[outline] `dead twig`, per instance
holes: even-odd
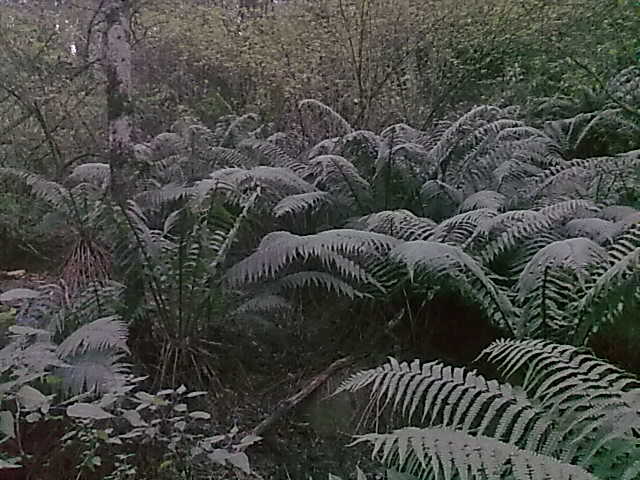
[[[353,363],[354,358],[349,356],[335,361],[319,374],[312,378],[302,389],[292,396],[280,402],[273,413],[262,421],[250,431],[247,435],[260,437],[275,424],[288,414],[329,379],[334,374],[338,371]]]

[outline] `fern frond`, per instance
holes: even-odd
[[[579,319],[584,323],[584,331],[589,333],[603,325],[612,322],[625,311],[624,307],[630,308],[637,303],[636,298],[640,281],[640,222],[630,225],[614,242],[610,248],[608,261],[602,263],[603,267],[595,278],[594,282],[577,306]]]
[[[335,155],[339,154],[342,137],[335,137],[326,139],[319,142],[309,149],[306,155],[307,160],[310,160],[318,156],[323,155]]]
[[[299,163],[276,145],[270,142],[252,139],[243,141],[238,148],[246,153],[248,157],[255,159],[253,163],[269,167],[287,168],[299,175],[303,170],[305,166]]]
[[[296,290],[313,288],[317,288],[343,296],[351,299],[360,298],[371,297],[371,295],[353,287],[352,285],[336,276],[326,272],[312,271],[302,271],[287,275],[275,282],[274,287],[279,290]]]
[[[475,193],[465,199],[459,208],[458,213],[464,213],[472,210],[487,209],[498,211],[502,208],[506,201],[506,197],[500,193],[489,190],[484,190]]]
[[[125,352],[129,352],[127,345],[128,331],[126,324],[115,316],[109,316],[91,322],[77,329],[62,342],[58,347],[56,351],[57,355],[63,359],[70,356],[86,353],[87,351],[104,350],[108,349]]]
[[[558,456],[561,460],[587,466],[600,454],[608,457],[612,465],[622,466],[624,470],[632,465],[624,459],[637,458],[640,449],[633,437],[634,431],[640,427],[640,417],[638,413],[640,386],[638,379],[615,367],[575,347],[555,344],[540,340],[500,340],[489,346],[481,355],[498,368],[499,372],[507,379],[521,372],[525,372],[523,386],[529,397],[542,409],[558,418],[559,426],[554,442],[559,448]]]
[[[369,434],[358,437],[354,443],[369,442],[373,444],[373,458],[380,451],[383,462],[413,476],[422,480],[435,478],[446,480],[462,478],[481,478],[494,479],[509,478],[515,480],[597,480],[597,477],[580,467],[560,462],[553,458],[517,448],[510,444],[498,441],[489,437],[475,436],[445,428],[433,428],[421,429],[409,427],[389,434]]]
[[[378,212],[362,217],[355,221],[356,225],[365,230],[385,234],[403,240],[426,240],[431,234],[437,224],[429,218],[419,217],[407,210],[394,210],[392,211],[384,211]]]
[[[430,154],[434,160],[440,167],[442,174],[445,174],[447,169],[449,156],[469,132],[474,130],[475,124],[478,120],[488,115],[495,114],[501,110],[493,106],[486,105],[482,105],[472,109],[461,117],[447,128],[440,137],[437,144],[431,149]],[[439,179],[445,181],[444,177]]]
[[[569,306],[584,289],[592,268],[607,260],[607,250],[585,237],[552,242],[537,252],[526,266],[520,276],[516,287],[518,304],[522,309],[516,333],[519,337],[540,334],[540,329],[545,327],[553,332],[561,332],[565,338],[575,332],[576,320],[571,314]]]
[[[385,254],[399,242],[397,239],[381,234],[345,229],[325,231],[314,235],[302,236],[294,235],[287,232],[273,232],[264,237],[257,251],[234,266],[228,271],[226,277],[228,282],[234,286],[275,277],[286,268],[293,265],[303,264],[310,260],[319,261],[326,268],[335,269],[344,277],[355,281],[377,285],[376,281],[353,259],[370,259],[379,257]]]
[[[538,167],[527,162],[520,161],[515,159],[510,159],[502,163],[492,171],[496,181],[496,192],[503,192],[507,195],[520,192],[525,188],[529,188],[529,184],[531,177],[541,174],[544,171]]]
[[[515,314],[515,310],[509,299],[497,286],[478,263],[458,247],[437,242],[425,241],[414,241],[401,244],[393,249],[389,255],[389,261],[402,267],[400,271],[404,269],[411,283],[430,287],[434,285],[440,287],[445,286],[456,291],[473,300],[485,309],[489,317],[498,327],[508,330],[512,330],[512,324]]]
[[[249,158],[237,150],[223,147],[211,147],[202,153],[202,155],[212,169],[235,167],[242,168],[249,168],[256,165]]]
[[[496,239],[490,242],[483,248],[481,255],[484,264],[487,265],[516,248],[525,239],[535,237],[542,233],[549,232],[558,224],[567,222],[571,218],[582,216],[591,217],[598,210],[591,201],[583,200],[570,200],[557,203],[541,209],[537,213],[538,215],[532,216],[526,221],[519,223],[505,231]]]
[[[71,201],[69,191],[61,185],[55,182],[46,179],[38,175],[17,169],[11,168],[0,168],[0,177],[13,178],[21,182],[30,187],[33,195],[47,203],[55,209],[62,209],[65,211],[71,211],[70,203]]]
[[[133,199],[140,207],[146,210],[157,210],[166,205],[174,202],[178,202],[191,196],[194,194],[194,189],[180,184],[169,183],[164,185],[157,185],[157,188],[153,188],[147,189],[136,194]]]
[[[324,207],[333,205],[333,198],[330,193],[322,191],[309,192],[293,195],[284,198],[273,207],[273,213],[276,218],[284,217],[288,215],[297,216],[304,213],[312,213]]]
[[[83,183],[89,183],[103,188],[110,183],[110,166],[105,163],[87,163],[85,164],[77,165],[70,174],[67,179],[74,184]]]
[[[308,116],[315,116],[317,123],[321,123],[325,128],[323,138],[347,135],[352,132],[352,128],[349,124],[343,117],[330,107],[323,103],[313,99],[304,99],[298,103],[298,109]]]
[[[425,426],[441,425],[466,432],[475,432],[536,450],[543,444],[552,427],[550,421],[522,395],[507,384],[501,384],[493,380],[489,381],[477,373],[461,368],[446,366],[439,362],[421,363],[416,359],[410,364],[390,358],[389,362],[377,368],[358,372],[342,383],[336,392],[348,391],[353,392],[371,386],[370,404],[377,405],[380,412],[389,405],[392,413],[400,410],[408,422],[415,422],[414,414],[422,412],[417,424]]]
[[[130,372],[129,365],[122,362],[122,353],[106,350],[90,350],[83,353],[66,357],[65,362],[67,366],[55,368],[54,373],[62,379],[62,388],[64,392],[75,395],[86,392],[92,392],[98,394],[107,393],[125,385],[125,376]]]
[[[343,157],[335,155],[321,155],[310,160],[307,166],[305,177],[310,179],[315,187],[328,192],[339,198],[346,199],[350,203],[354,203],[360,205],[366,203],[367,198],[370,194],[371,186],[360,174],[354,165]]]
[[[428,240],[461,244],[470,238],[476,231],[480,225],[484,225],[499,214],[495,210],[488,208],[479,208],[481,209],[472,210],[461,213],[447,219],[434,228]]]

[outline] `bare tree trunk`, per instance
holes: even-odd
[[[105,28],[104,33],[104,67],[106,79],[107,111],[109,146],[109,160],[111,171],[111,192],[114,199],[121,204],[127,198],[133,176],[133,107],[131,99],[131,67],[132,63],[131,44],[129,26],[130,0],[105,0],[104,5]]]

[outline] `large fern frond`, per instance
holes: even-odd
[[[497,439],[527,447],[535,451],[542,447],[553,426],[547,418],[522,395],[507,384],[501,384],[493,380],[489,381],[477,373],[461,368],[446,366],[439,362],[421,363],[415,359],[411,364],[390,358],[388,363],[374,369],[358,372],[342,383],[336,393],[343,391],[357,391],[371,386],[371,405],[376,405],[380,412],[389,405],[392,413],[398,411],[409,421],[424,426],[442,425],[449,428],[491,436]],[[416,413],[422,414],[417,421],[413,419]]]
[[[396,275],[404,274],[413,285],[428,289],[445,287],[458,292],[482,306],[491,320],[499,327],[511,331],[515,314],[515,310],[507,295],[494,283],[482,267],[459,247],[431,241],[413,241],[400,244],[389,253],[389,263],[399,271]]]
[[[130,373],[130,366],[123,362],[123,353],[110,350],[91,350],[80,354],[65,357],[64,361],[66,365],[55,369],[54,373],[62,379],[62,388],[64,392],[76,395],[81,393],[88,392],[99,394],[107,393],[124,385],[126,375]]]
[[[323,103],[313,99],[304,99],[298,103],[298,108],[307,118],[312,120],[316,131],[319,125],[323,126],[320,135],[320,139],[324,139],[329,137],[342,136],[346,135],[352,132],[352,128],[344,118],[332,108]]]
[[[273,213],[276,218],[283,217],[289,215],[294,216],[298,216],[302,214],[311,214],[322,208],[332,206],[334,199],[330,193],[322,191],[316,191],[312,192],[308,192],[292,195],[284,198],[274,206]]]
[[[584,290],[593,268],[606,261],[608,257],[605,249],[587,238],[575,238],[550,243],[535,254],[521,273],[516,288],[518,305],[522,308],[516,333],[519,337],[543,334],[567,337],[574,334],[577,323],[570,310],[570,305]]]
[[[381,234],[356,230],[340,229],[325,231],[314,235],[300,236],[285,232],[273,232],[264,237],[256,252],[233,266],[227,273],[226,278],[231,285],[239,285],[274,278],[288,267],[304,265],[308,261],[320,262],[324,267],[335,271],[345,278],[358,282],[377,284],[375,280],[356,260],[369,261],[375,258],[380,258],[398,243],[397,239]]]
[[[610,248],[608,261],[601,264],[600,270],[594,274],[594,281],[584,296],[578,304],[577,314],[580,321],[584,323],[582,329],[586,335],[606,324],[612,322],[627,310],[638,304],[638,294],[640,282],[640,221],[628,227],[615,241]]]
[[[583,200],[570,200],[557,203],[541,209],[537,211],[537,215],[515,225],[504,232],[496,239],[488,243],[483,249],[481,254],[484,264],[487,265],[516,248],[525,239],[534,237],[542,233],[549,232],[558,224],[566,223],[569,219],[581,216],[592,217],[598,210],[591,201]]]
[[[359,228],[370,231],[385,234],[403,240],[425,240],[430,236],[437,224],[433,220],[423,217],[419,217],[407,210],[394,210],[392,211],[380,211],[357,219],[354,223]]]
[[[381,452],[382,461],[390,466],[421,480],[434,479],[452,480],[473,478],[527,480],[598,480],[595,476],[580,467],[563,463],[551,457],[540,455],[488,437],[471,435],[445,428],[433,428],[421,429],[409,427],[389,434],[369,434],[358,437],[355,443],[369,442],[373,444],[373,456]]]
[[[560,427],[556,433],[553,443],[558,446],[558,458],[564,461],[586,466],[597,462],[599,456],[624,473],[633,467],[633,460],[638,458],[640,448],[634,436],[640,427],[639,405],[640,381],[627,373],[575,347],[556,344],[541,340],[502,340],[494,342],[480,355],[496,367],[506,380],[524,374],[523,387],[527,394],[537,406],[557,418]]]
[[[104,350],[109,349],[118,351],[129,352],[127,345],[128,331],[126,324],[115,316],[111,316],[95,320],[77,329],[62,342],[58,347],[56,353],[61,358],[81,354],[91,350]]]

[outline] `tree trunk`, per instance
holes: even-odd
[[[133,169],[133,107],[131,99],[131,46],[129,26],[130,0],[105,0],[104,7],[105,28],[104,33],[104,68],[106,79],[107,113],[109,146],[109,161],[111,172],[111,192],[113,197],[118,203],[122,203],[128,198],[128,194],[132,187]]]

